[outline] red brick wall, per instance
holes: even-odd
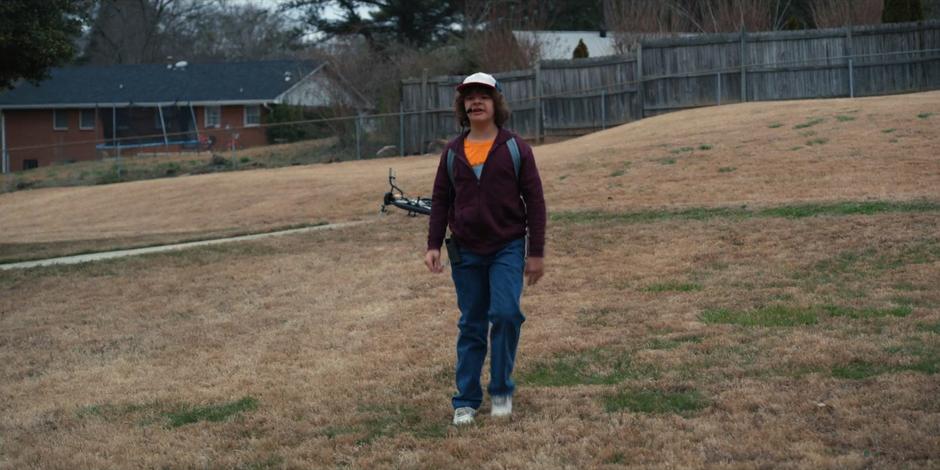
[[[95,146],[105,140],[99,118],[92,130],[79,130],[79,109],[60,110],[68,113],[68,130],[53,130],[53,111],[48,109],[36,110],[5,110],[6,137],[10,158],[10,170],[22,171],[25,159],[35,159],[42,166],[73,161],[93,160],[105,156],[112,156],[117,152],[112,148],[99,154]],[[263,127],[244,127],[244,105],[221,106],[221,122],[219,128],[205,129],[205,111],[203,107],[194,107],[198,129],[201,137],[212,135],[216,137],[215,150],[229,149],[233,139],[237,133],[236,146],[242,148],[264,145],[268,143]],[[121,155],[126,156],[141,152],[180,151],[179,146],[168,147],[122,148]],[[103,109],[100,117],[110,117],[110,109]],[[262,118],[267,111],[262,105],[261,112]]]
[[[95,129],[85,130],[79,129],[79,109],[62,110],[68,115],[68,128],[64,130],[53,130],[53,110],[5,110],[6,142],[10,157],[10,170],[15,171],[23,170],[23,160],[34,159],[42,166],[69,161],[89,160],[96,158],[95,142],[102,139],[101,126],[96,122]],[[23,147],[37,147],[19,149]]]
[[[269,144],[263,127],[245,127],[244,120],[244,106],[238,105],[234,106],[222,106],[220,112],[220,127],[206,129],[205,124],[205,107],[195,107],[198,128],[201,137],[212,136],[216,138],[214,149],[230,149],[233,138],[236,142],[237,148],[251,147]],[[262,119],[267,111],[262,105],[261,110]],[[237,139],[234,138],[237,133]]]

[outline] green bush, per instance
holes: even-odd
[[[162,171],[163,175],[168,176],[175,176],[181,172],[181,167],[179,163],[171,162],[166,164],[158,166],[158,171]]]
[[[335,134],[327,122],[302,122],[319,119],[326,117],[320,112],[299,106],[283,105],[271,105],[270,112],[265,115],[264,121],[267,126],[266,132],[269,143],[286,143],[325,137]]]
[[[111,184],[118,183],[123,181],[123,172],[121,166],[116,163],[109,168],[96,172],[96,177],[95,184]]]

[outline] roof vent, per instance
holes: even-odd
[[[292,79],[292,75],[290,71],[285,71],[284,74],[284,81],[287,82],[291,81]]]
[[[184,61],[179,61],[175,63],[174,66],[177,69],[185,69],[188,64],[188,62]]]

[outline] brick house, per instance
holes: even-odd
[[[48,165],[148,152],[172,152],[184,149],[250,147],[269,143],[263,124],[271,105],[284,104],[312,107],[325,107],[339,104],[360,109],[367,107],[359,94],[343,85],[338,75],[330,72],[324,62],[284,60],[202,64],[177,63],[172,65],[146,64],[57,68],[50,71],[50,78],[35,85],[24,83],[0,95],[0,142],[2,146],[2,173]]]

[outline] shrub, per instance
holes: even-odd
[[[209,161],[210,166],[228,166],[232,163],[230,160],[219,154],[213,153],[210,158],[210,163]]]
[[[266,130],[267,137],[270,143],[287,143],[329,136],[333,134],[328,123],[297,123],[299,122],[322,118],[322,114],[310,109],[306,109],[300,106],[282,105],[272,105],[270,112],[265,115],[265,122],[268,126]]]
[[[573,52],[572,58],[574,59],[589,58],[589,52],[587,47],[583,40],[579,39],[579,41],[576,47]]]

